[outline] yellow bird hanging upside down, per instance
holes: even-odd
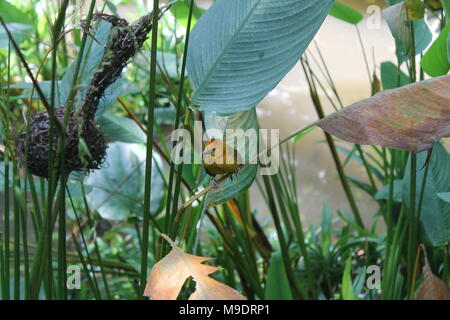
[[[212,183],[215,187],[217,184],[214,178],[217,175],[223,175],[231,173],[238,173],[240,166],[240,156],[237,150],[226,145],[226,143],[220,139],[214,138],[208,141],[203,152],[203,165],[207,173],[208,174],[213,177]]]

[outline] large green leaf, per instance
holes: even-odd
[[[134,121],[128,118],[120,117],[110,112],[105,112],[102,116],[97,118],[97,122],[102,128],[106,136],[116,141],[126,142],[131,143],[146,143],[146,136],[145,134]]]
[[[434,246],[441,246],[450,241],[450,203],[445,201],[438,194],[450,192],[450,156],[444,147],[439,143],[435,143],[429,162],[429,166],[420,214],[423,240],[428,243]],[[416,188],[416,211],[419,206],[420,196],[423,178],[425,172],[424,165],[427,158],[427,152],[423,152],[417,155]],[[405,172],[403,183],[403,202],[406,207],[410,207],[410,183],[411,159],[409,159]]]
[[[204,109],[223,115],[231,114],[252,108],[267,95],[296,63],[314,36],[324,20],[333,1],[329,0],[217,0],[212,6],[200,19],[193,30],[189,46],[187,70],[195,89],[193,100]]]
[[[447,45],[450,34],[450,23],[447,23],[446,27],[442,30],[439,36],[428,50],[423,57],[421,61],[421,65],[425,72],[432,76],[437,76],[444,75],[448,73],[450,69],[450,64],[449,57]]]
[[[441,0],[441,2],[446,13],[447,17],[450,16],[450,0]]]
[[[0,14],[6,23],[7,28],[11,33],[14,39],[18,44],[30,38],[31,34],[34,29],[33,20],[30,15],[27,14],[9,2],[4,0],[0,0]],[[8,43],[9,39],[7,34],[3,27],[0,27],[0,50],[8,50]]]
[[[146,154],[144,145],[115,142],[109,145],[105,162],[102,168],[91,173],[86,180],[87,185],[92,186],[92,190],[88,195],[90,206],[98,211],[103,218],[114,220],[121,220],[126,218],[130,214],[142,215],[144,196],[145,158]],[[163,182],[158,170],[152,170],[152,188],[150,208],[152,214],[156,214],[163,197]]]
[[[9,2],[5,0],[0,0],[0,14],[3,19],[7,22],[14,22],[23,24],[28,25],[33,25],[33,19],[27,14]]]
[[[33,98],[35,99],[39,99],[39,95],[37,94],[35,90],[33,91],[34,87],[32,83],[22,82],[18,83],[17,83],[10,85],[10,88],[20,89],[23,90],[22,94],[15,96],[9,98],[14,99],[29,99]],[[48,80],[43,80],[45,81],[38,82],[39,86],[46,97],[48,99],[50,98],[52,81]],[[59,87],[60,83],[60,81],[56,81],[56,86]],[[33,93],[33,97],[31,94]]]
[[[241,169],[239,173],[233,176],[233,179],[229,178],[222,182],[214,189],[209,192],[208,197],[208,205],[217,205],[235,197],[241,192],[247,190],[252,184],[256,176],[258,164],[250,164]],[[256,138],[258,139],[258,124],[255,109],[242,112],[226,117],[221,117],[211,113],[205,113],[205,124],[207,129],[217,129],[223,132],[227,129],[241,129],[245,131],[249,129],[254,129]],[[258,141],[252,141],[253,139],[242,138],[237,141],[236,147],[243,161],[250,161],[254,159],[256,155]],[[230,146],[233,146],[232,136],[227,136],[224,141]],[[250,150],[256,150],[255,154],[251,154]]]
[[[362,14],[356,10],[342,3],[337,1],[333,5],[329,12],[330,15],[335,17],[346,22],[356,25],[357,24],[364,19]]]
[[[393,190],[393,201],[401,203],[403,198],[403,181],[398,179],[396,179],[395,181],[394,179]],[[388,200],[389,198],[390,186],[388,185],[384,185],[375,195],[375,200]]]
[[[418,152],[431,148],[433,143],[445,137],[450,136],[450,75],[448,75],[411,84],[395,89],[383,91],[367,99],[363,100],[330,115],[319,121],[317,125],[326,131],[346,141],[358,144],[377,145]]]
[[[185,0],[183,1],[179,1],[173,4],[172,5],[170,9],[171,12],[177,21],[179,23],[185,27],[187,27],[188,20],[189,14],[189,8],[190,2],[189,0]],[[192,22],[191,20],[191,25],[192,27],[196,24],[198,19],[205,11],[205,10],[198,7],[194,4]]]
[[[410,80],[408,76],[399,69],[397,65],[389,61],[387,62],[381,62],[381,77],[383,88],[384,90],[390,89],[394,89],[409,84]]]
[[[20,43],[30,38],[30,33],[33,29],[33,27],[29,25],[20,23],[12,22],[10,23],[6,23],[6,25],[8,29],[11,33],[14,39],[17,43]],[[8,48],[8,45],[9,39],[8,35],[3,27],[4,26],[0,26],[0,50],[4,50],[5,52]],[[12,43],[11,45],[11,51],[12,49]]]
[[[450,192],[444,192],[442,193],[438,193],[437,196],[441,199],[448,203],[450,203]]]
[[[275,251],[271,256],[267,277],[265,291],[265,300],[292,300],[293,298],[285,268],[283,260],[281,254]]]
[[[396,43],[396,54],[399,60],[403,62],[407,59],[411,48],[410,33],[408,26],[409,22],[407,18],[407,12],[403,1],[383,10],[383,14],[394,38]],[[424,20],[425,19],[420,19],[412,21],[414,28],[414,43],[415,53],[419,54],[426,49],[432,40],[432,34]]]

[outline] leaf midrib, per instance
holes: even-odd
[[[260,0],[256,2],[256,4],[249,11],[249,13],[245,18],[242,23],[238,28],[235,33],[226,44],[224,47],[224,49],[220,55],[219,55],[207,74],[206,75],[205,79],[200,83],[196,91],[193,96],[193,100],[195,101],[203,87],[209,80],[219,64],[222,58],[231,46],[231,45],[238,36],[252,15],[255,10],[263,0]]]

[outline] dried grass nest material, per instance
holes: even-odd
[[[106,155],[107,143],[102,129],[93,121],[86,121],[83,128],[79,127],[79,117],[72,113],[69,118],[65,131],[66,132],[64,149],[65,163],[65,172],[69,173],[73,171],[92,170],[100,168]],[[18,148],[19,158],[23,164],[26,158],[27,168],[31,174],[41,177],[48,178],[49,154],[49,141],[50,119],[47,111],[40,111],[31,119],[28,131],[28,146],[25,145],[27,132],[23,131],[19,137]],[[55,116],[62,124],[65,111],[65,106],[60,106],[55,109]],[[81,158],[79,149],[80,137],[83,139],[89,151]],[[57,135],[55,133],[52,146],[54,153],[58,158],[56,153],[58,145]],[[60,169],[58,165],[55,169],[58,174]]]
[[[65,136],[65,144],[63,150],[65,158],[65,173],[68,174],[73,171],[87,171],[97,169],[101,166],[106,154],[107,144],[102,130],[95,122],[95,115],[100,99],[108,87],[115,82],[128,62],[138,51],[145,41],[152,27],[152,15],[151,13],[130,24],[120,18],[103,14],[95,14],[92,20],[97,21],[102,20],[110,22],[113,26],[104,53],[102,60],[89,85],[84,102],[80,109],[76,111],[71,110],[67,124],[63,129]],[[50,118],[47,111],[42,111],[31,117],[28,128],[21,133],[18,139],[18,154],[21,164],[27,167],[31,174],[41,177],[48,178],[49,160],[49,150]],[[65,106],[59,106],[54,109],[55,116],[62,125],[66,108]],[[58,135],[55,130],[52,149],[57,159],[60,155],[56,154],[58,146]],[[88,151],[81,155],[79,146],[82,138]],[[54,170],[58,175],[61,169],[56,162]],[[159,17],[170,7],[167,7],[159,13]]]

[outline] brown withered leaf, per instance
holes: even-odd
[[[371,86],[372,96],[381,91],[381,87],[382,85],[380,80],[376,74],[376,73],[374,70]]]
[[[424,279],[423,283],[421,284],[417,291],[415,300],[450,300],[450,289],[445,283],[445,282],[440,279],[433,274],[431,270],[427,256],[425,254],[425,263],[423,267],[423,271]],[[423,250],[425,253],[427,251]]]
[[[210,258],[196,256],[185,253],[182,249],[175,245],[171,239],[165,234],[160,235],[171,244],[172,249],[168,255],[154,265],[149,278],[144,292],[144,296],[148,296],[153,300],[176,300],[176,299],[186,280],[191,276],[196,284],[196,291],[190,296],[189,300],[245,300],[246,298],[234,289],[211,278],[208,275],[218,270],[218,268],[202,264],[203,262],[212,259]]]
[[[425,9],[425,7],[421,0],[405,0],[404,4],[406,8],[407,15],[407,19],[410,21],[421,19],[424,17]]]
[[[425,0],[425,3],[429,6],[434,10],[441,10],[443,8],[442,4],[440,0]]]
[[[450,135],[450,75],[439,77],[415,83],[396,89],[383,91],[370,98],[363,100],[330,115],[319,121],[317,125],[325,131],[346,141],[359,144],[388,146],[393,148],[418,152],[431,148],[434,142]]]

